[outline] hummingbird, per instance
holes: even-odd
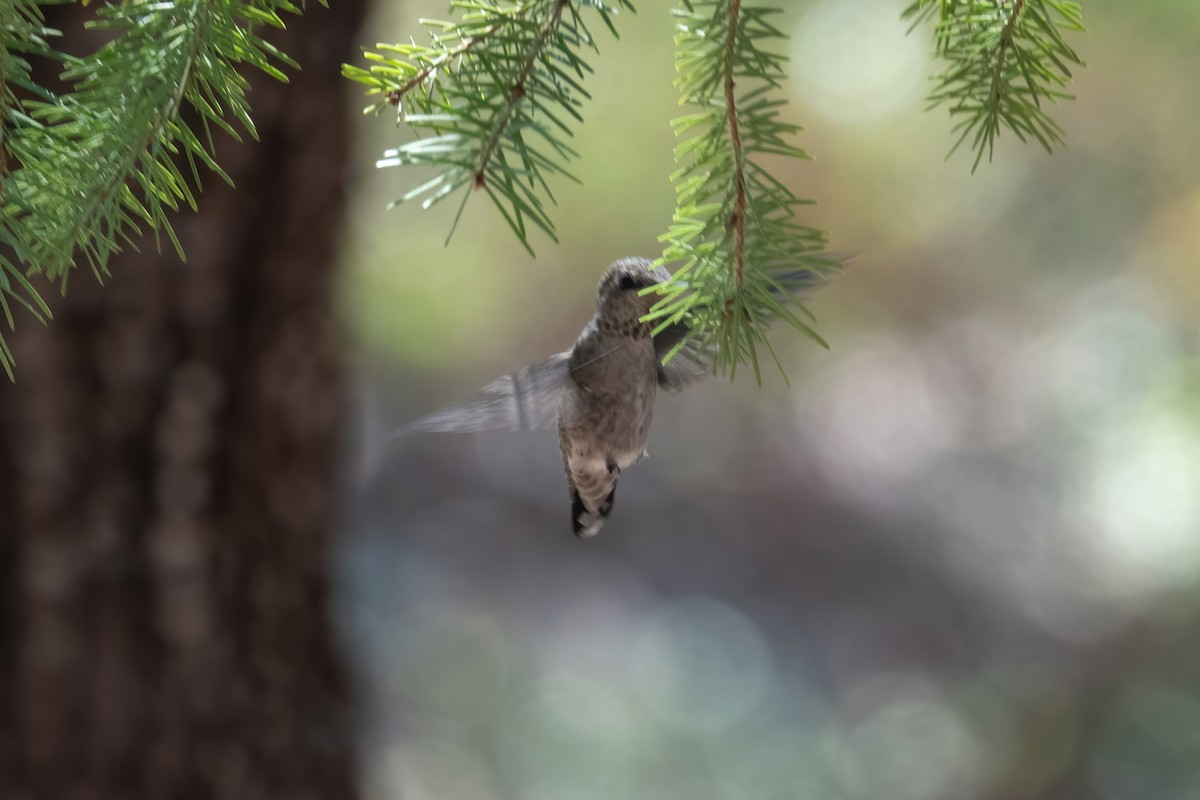
[[[488,430],[541,430],[556,426],[571,506],[572,530],[579,539],[597,535],[612,510],[619,474],[645,458],[657,391],[678,392],[711,372],[711,353],[689,338],[687,321],[673,322],[655,332],[656,323],[642,321],[659,298],[657,293],[641,291],[672,279],[669,271],[645,258],[629,257],[614,261],[605,271],[598,286],[596,312],[583,329],[572,348],[488,383],[474,402],[437,411],[406,426],[405,431],[440,432],[476,432]],[[813,285],[819,273],[804,269],[798,285]]]

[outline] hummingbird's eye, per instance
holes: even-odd
[[[638,288],[635,279],[630,275],[626,274],[621,276],[618,286],[622,290],[632,290]]]

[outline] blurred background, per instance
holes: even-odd
[[[780,328],[773,339],[791,383],[768,371],[760,389],[748,372],[660,399],[646,460],[623,475],[614,514],[598,539],[576,541],[554,433],[390,436],[401,425],[570,344],[593,311],[597,279],[614,258],[655,254],[672,210],[672,22],[665,3],[619,17],[620,41],[602,33],[574,167],[583,184],[555,183],[559,244],[535,237],[532,259],[483,197],[473,197],[448,244],[455,207],[386,209],[422,176],[373,166],[383,150],[407,140],[393,119],[361,117],[366,100],[337,71],[364,44],[420,39],[419,18],[446,16],[445,2],[341,0],[310,9],[275,40],[303,66],[288,86],[252,77],[257,143],[221,143],[218,159],[238,188],[209,180],[199,210],[176,223],[188,264],[146,246],[117,260],[103,290],[81,274],[46,328],[21,318],[12,339],[19,379],[0,386],[0,780],[4,800],[278,799],[432,800],[691,800],[1196,800],[1200,793],[1200,204],[1199,5],[1192,0],[1086,3],[1087,34],[1068,38],[1088,64],[1070,87],[1079,99],[1053,111],[1069,143],[1053,156],[1003,133],[994,160],[971,175],[969,152],[944,159],[953,139],[945,110],[926,113],[928,30],[908,35],[892,0],[792,1],[777,22],[791,37],[790,111],[813,162],[779,164],[779,177],[813,205],[804,221],[831,231],[831,249],[861,254],[809,303],[829,351]],[[55,7],[52,19],[85,52],[81,4]]]
[[[862,254],[810,303],[829,352],[780,328],[774,338],[792,385],[769,373],[759,389],[749,373],[660,399],[647,460],[623,475],[615,511],[601,537],[574,541],[554,433],[386,437],[405,421],[466,397],[489,379],[568,347],[594,309],[594,285],[607,262],[629,254],[654,255],[673,208],[671,18],[652,3],[620,19],[621,41],[603,38],[578,144],[580,186],[556,183],[560,245],[536,239],[531,260],[484,198],[471,198],[456,235],[445,245],[455,207],[383,209],[420,176],[370,164],[405,135],[386,119],[360,125],[359,168],[339,303],[354,365],[356,408],[336,582],[347,646],[366,716],[364,767],[372,799],[796,798],[1189,800],[1200,797],[1200,168],[1196,3],[1086,3],[1088,34],[1068,38],[1088,64],[1053,115],[1067,131],[1068,146],[1051,156],[1004,133],[994,159],[971,176],[969,151],[944,160],[952,140],[946,111],[923,112],[931,72],[927,29],[905,36],[901,1],[826,0],[790,3],[777,24],[791,35],[790,118],[806,127],[800,143],[816,160],[779,166],[781,179],[817,202],[805,219],[832,232],[831,248]],[[380,6],[366,40],[401,40],[444,10],[437,1]]]

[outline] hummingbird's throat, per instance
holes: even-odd
[[[626,337],[640,340],[650,338],[652,327],[647,323],[642,322],[637,319],[618,320],[601,318],[598,323],[599,330],[606,335]]]

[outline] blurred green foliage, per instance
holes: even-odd
[[[216,3],[171,0],[104,4],[86,27],[103,32],[98,49],[82,57],[58,51],[60,33],[45,26],[40,6],[32,0],[5,2],[0,30],[0,253],[0,310],[9,328],[14,326],[9,300],[23,306],[41,320],[51,313],[28,279],[42,274],[65,290],[77,259],[84,261],[99,280],[106,276],[111,255],[134,244],[145,227],[154,233],[156,246],[165,237],[182,260],[184,253],[168,218],[183,205],[194,209],[202,169],[229,180],[215,160],[213,132],[257,136],[250,116],[249,81],[240,71],[249,67],[286,82],[282,69],[297,64],[261,35],[264,29],[284,27],[283,16],[302,10],[287,0],[226,0]],[[53,92],[45,75],[35,75],[30,58],[61,65]],[[0,366],[13,378],[13,359],[0,332]],[[183,119],[184,108],[194,111],[194,119]]]

